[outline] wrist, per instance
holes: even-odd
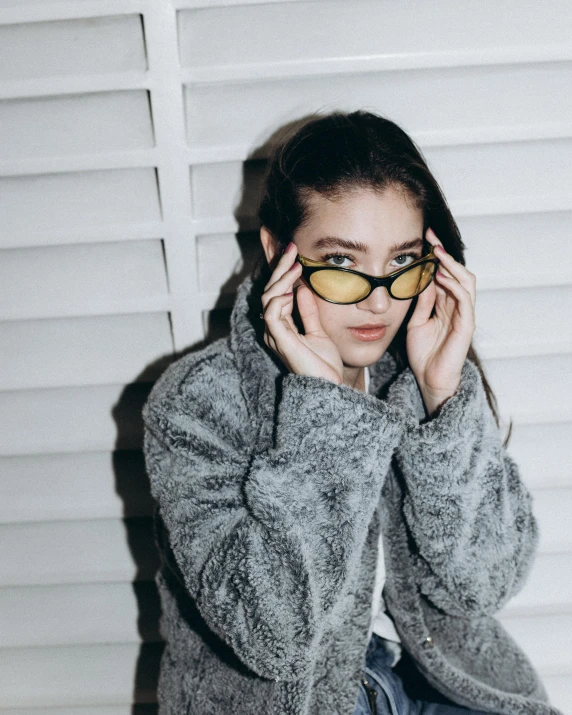
[[[437,391],[432,391],[425,388],[420,388],[420,392],[422,397],[427,416],[430,418],[436,415],[446,401],[456,394],[460,385],[460,379],[456,386],[453,388]]]

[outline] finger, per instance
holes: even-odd
[[[440,264],[439,268],[444,275],[456,279],[465,289],[469,294],[474,306],[476,291],[476,276],[469,271],[442,248],[437,248],[436,253],[440,260]]]
[[[293,294],[291,295],[281,295],[273,297],[268,304],[264,312],[264,317],[267,329],[279,348],[282,349],[282,344],[285,343],[284,347],[286,347],[291,337],[298,334],[296,330],[292,328],[292,324],[283,318],[282,311],[289,302],[293,302]]]
[[[305,334],[315,334],[324,335],[324,331],[319,318],[318,306],[313,293],[309,287],[305,285],[298,286],[296,295],[298,311],[302,320]]]
[[[284,294],[291,291],[294,283],[301,276],[301,264],[298,262],[293,262],[292,264],[270,287],[266,288],[261,297],[263,307],[275,296]]]
[[[474,329],[474,310],[470,293],[456,280],[443,275],[438,271],[435,276],[444,287],[452,292],[457,299],[457,309],[462,321]]]
[[[265,291],[271,287],[285,275],[295,261],[297,254],[297,250],[295,244],[291,243],[290,246],[290,250],[285,250],[278,262],[272,274],[270,279],[265,287]]]

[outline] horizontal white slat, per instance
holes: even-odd
[[[194,68],[187,74],[195,80],[203,81],[260,76],[279,76],[307,73],[385,69],[518,62],[529,59],[559,59],[572,57],[571,29],[572,19],[569,6],[562,0],[550,0],[540,18],[532,0],[521,1],[518,14],[509,5],[487,2],[485,12],[482,5],[460,5],[452,0],[440,0],[439,13],[447,22],[435,23],[435,6],[420,5],[412,0],[398,3],[377,3],[366,0],[356,0],[350,4],[341,0],[325,2],[309,2],[296,5],[296,11],[287,3],[181,11],[179,15],[180,54],[183,67]],[[218,28],[213,36],[212,27]]]
[[[546,676],[542,679],[546,689],[551,703],[561,711],[565,715],[572,715],[572,672],[567,674],[559,676]]]
[[[552,139],[552,140],[442,147],[428,147],[424,153],[429,165],[440,184],[455,216],[471,216],[487,214],[505,214],[536,211],[572,210],[572,199],[567,187],[572,182],[572,139]],[[230,162],[193,166],[192,179],[195,214],[197,219],[221,218],[234,216],[238,219],[255,216],[265,164],[262,160],[250,163]],[[526,172],[522,171],[523,166],[528,167]],[[247,188],[243,196],[243,185]]]
[[[476,274],[478,290],[509,288],[520,288],[547,285],[571,284],[572,244],[569,239],[569,227],[572,220],[572,212],[562,211],[551,211],[540,213],[529,213],[486,216],[460,217],[457,222],[466,247],[465,256],[467,268]],[[556,260],[542,260],[541,255],[545,249],[541,237],[545,237]]]
[[[112,452],[88,452],[65,454],[48,454],[0,458],[0,523],[100,518],[149,515],[153,513],[153,501],[150,495],[142,452],[135,450]]]
[[[508,447],[508,451],[515,459],[526,484],[532,488],[572,486],[572,421],[541,424],[514,424]]]
[[[11,234],[37,230],[41,226],[46,230],[79,229],[83,224],[98,223],[113,223],[135,221],[157,221],[161,218],[155,169],[151,168],[137,168],[54,174],[42,176],[11,177],[0,179],[0,209],[2,216],[0,243],[4,243],[4,235],[14,244]]]
[[[126,449],[140,448],[142,443],[141,408],[149,393],[151,383],[137,383],[129,386],[117,385],[57,388],[25,391],[19,390],[4,392],[0,401],[0,455],[12,455]]]
[[[0,458],[0,523],[67,519],[104,518],[152,514],[152,507],[141,452],[128,450],[114,453],[100,452],[32,455]],[[558,487],[572,488],[572,423],[548,423],[544,425],[515,425],[507,450],[519,465],[519,470],[525,484],[539,495],[539,501],[548,498],[546,522],[550,523],[550,498],[554,499],[558,510]],[[557,541],[567,534],[565,529],[561,535],[557,532]],[[49,491],[44,490],[46,483],[50,485]]]
[[[551,489],[535,490],[534,495],[534,510],[539,522],[540,532],[540,548],[544,551],[569,551],[572,555],[572,532],[570,528],[570,515],[572,511],[572,488],[564,488],[557,489]],[[572,568],[572,557],[569,564]]]
[[[258,257],[262,252],[262,247],[257,233],[237,236],[233,234],[219,234],[197,237],[197,253],[199,276],[199,286],[202,291],[207,291],[209,296],[216,296],[215,300],[207,306],[214,308],[221,293],[230,293],[234,294],[238,285],[246,275],[250,273]]]
[[[572,632],[572,613],[532,617],[509,617],[503,616],[500,620],[512,636],[522,647],[538,670],[547,675],[557,675],[572,674],[572,654],[569,646],[570,636]]]
[[[0,585],[13,586],[84,583],[117,581],[148,580],[152,577],[158,565],[151,518],[125,520],[109,519],[57,522],[43,522],[32,524],[12,524],[0,526],[0,532],[3,548],[0,554]]]
[[[93,584],[0,588],[0,616],[1,648],[18,647],[141,642],[161,641],[157,625],[160,612],[158,595],[153,582],[143,582],[138,584],[123,583]]]
[[[1,647],[22,647],[90,643],[155,641],[161,638],[156,627],[160,609],[155,584],[151,581],[142,581],[134,584],[126,581],[105,583],[72,583],[55,585],[0,587],[0,631],[2,635]],[[498,616],[502,619],[512,619],[566,614],[572,611],[572,552],[564,554],[538,554],[523,590],[508,603]]]
[[[145,9],[145,0],[45,0],[41,4],[37,4],[37,0],[0,0],[0,23],[5,24],[38,22],[42,21],[67,20],[74,18],[87,18],[111,15],[123,15],[141,11]]]
[[[508,602],[499,614],[503,616],[518,616],[523,617],[555,614],[572,612],[572,551],[557,553],[545,553],[539,552],[534,559],[531,570],[521,591]],[[539,511],[534,504],[535,514]]]
[[[74,713],[81,715],[81,710],[75,710],[75,706],[128,704],[133,702],[140,703],[151,703],[156,701],[155,691],[162,644],[152,644],[141,647],[137,644],[113,644],[38,648],[0,649],[0,680],[3,686],[0,692],[0,708],[15,708],[74,707]]]
[[[526,423],[572,421],[572,408],[564,397],[572,391],[572,354],[562,354],[512,358],[507,360],[489,360],[483,361],[486,374],[498,400],[501,418],[507,420],[512,417],[515,422]]]
[[[163,362],[172,360],[173,346],[168,315],[164,313],[144,313],[127,315],[0,322],[0,342],[6,346],[0,358],[0,389],[28,389],[50,387],[91,385],[155,380],[163,370]]]
[[[127,548],[127,537],[123,523],[116,519],[103,519],[59,522],[8,523],[0,526],[2,541],[6,546],[0,557],[0,583],[8,585],[59,583],[76,583],[96,581],[123,580],[133,577],[133,557]],[[539,522],[540,538],[539,553],[572,552],[572,542],[565,524],[572,504],[572,489],[535,491],[534,512]],[[145,518],[127,521],[134,535],[150,541],[150,522]],[[142,566],[148,574],[148,563],[151,553],[144,555],[144,551],[138,551],[137,558],[142,558]],[[135,538],[129,538],[129,544],[136,544]]]
[[[150,240],[78,245],[42,247],[22,249],[5,249],[0,256],[0,319],[40,318],[166,310],[168,306],[168,287],[161,240]]]
[[[120,401],[119,407],[115,407],[123,388],[119,385],[60,388],[37,390],[20,390],[5,392],[0,403],[0,421],[5,425],[0,435],[0,455],[13,455],[33,453],[123,449],[138,447],[141,443],[140,409],[149,389],[145,384],[135,384],[128,387]],[[572,411],[561,398],[572,390],[572,355],[545,355],[540,356],[485,361],[485,369],[499,402],[501,417],[508,425],[508,419],[523,423],[572,421]],[[120,425],[119,435],[112,411]]]
[[[281,81],[259,81],[230,84],[201,84],[186,86],[188,143],[199,160],[243,160],[276,128],[319,110],[323,112],[338,109],[349,111],[365,108],[388,117],[409,132],[420,146],[526,139],[571,135],[572,122],[564,119],[572,109],[570,93],[566,90],[572,78],[572,63],[533,64],[451,68],[389,72],[346,76],[310,77]],[[251,110],[253,105],[259,109],[255,114]]]
[[[39,23],[30,23],[0,26],[0,46],[3,50],[4,59],[1,64],[0,81],[30,78],[49,77],[53,75],[83,75],[136,70],[143,71],[146,67],[146,59],[141,16],[134,14],[115,17],[106,17]]]
[[[567,188],[572,180],[572,138],[550,140],[452,147],[430,147],[425,151],[425,155],[441,186],[454,213],[468,215],[496,213],[503,214],[522,211],[549,210],[570,210],[572,206],[571,195]],[[524,165],[529,171],[522,171]]]
[[[480,355],[487,358],[566,352],[572,353],[572,321],[562,321],[562,315],[572,315],[572,280],[569,286],[525,288],[496,291],[477,292],[477,299],[475,307],[476,325],[474,340]]]
[[[0,122],[3,128],[0,138],[0,154],[3,162],[9,159],[20,160],[31,157],[41,157],[143,149],[153,147],[153,133],[147,91],[139,91],[95,93],[63,97],[9,100],[0,102]]]
[[[110,243],[129,241],[136,241],[163,238],[166,228],[161,220],[155,221],[136,221],[86,224],[80,227],[73,226],[43,229],[42,225],[25,232],[7,234],[1,236],[2,248],[15,248],[53,246],[79,244]]]

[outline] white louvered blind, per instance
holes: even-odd
[[[572,715],[572,537],[568,522],[572,507],[572,362],[572,251],[569,235],[572,218],[572,8],[567,1],[471,2],[404,0],[237,1],[177,0],[0,0],[0,545],[0,711],[5,715],[141,715],[152,712],[161,646],[157,632],[158,603],[152,580],[156,564],[149,518],[152,510],[142,462],[140,409],[152,383],[173,354],[223,332],[237,283],[248,273],[257,250],[254,215],[256,191],[264,166],[263,143],[278,127],[316,110],[369,108],[396,120],[419,142],[450,203],[467,246],[467,265],[478,275],[477,342],[506,423],[512,417],[516,425],[509,448],[533,494],[541,529],[540,553],[525,590],[506,607],[501,619],[541,672],[554,704]]]

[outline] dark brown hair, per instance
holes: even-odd
[[[308,219],[308,197],[315,192],[333,199],[353,188],[370,188],[381,192],[388,188],[397,189],[423,212],[423,237],[427,228],[431,227],[454,259],[465,266],[464,245],[459,230],[441,190],[418,146],[398,125],[386,118],[365,110],[349,113],[338,112],[313,116],[275,148],[268,165],[258,212],[259,222],[269,230],[278,244],[279,253],[294,237],[296,232]],[[414,298],[406,316],[388,349],[400,370],[409,366],[405,344],[407,324],[418,300]],[[479,358],[472,343],[467,354],[481,375],[488,403],[499,426],[496,398],[487,380]],[[271,278],[272,271],[263,252],[251,275],[260,293]],[[512,428],[512,420],[504,444],[508,444]]]

